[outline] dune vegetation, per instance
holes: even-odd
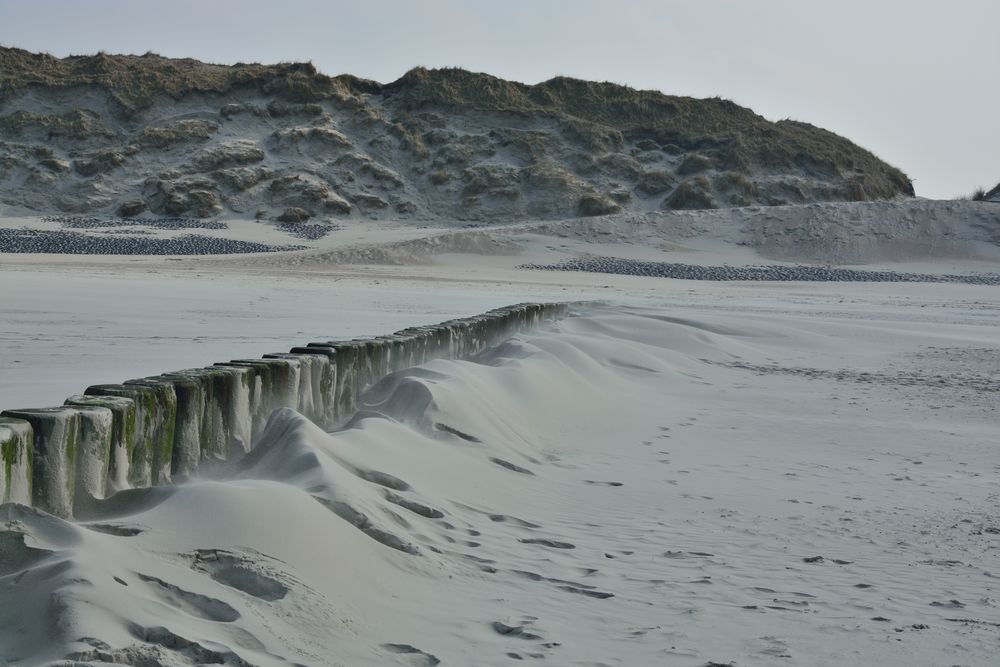
[[[293,208],[311,217],[434,218],[484,221],[602,215],[615,212],[886,199],[914,194],[907,175],[845,138],[801,121],[772,121],[723,98],[697,99],[560,76],[532,86],[462,69],[415,69],[385,85],[349,75],[327,76],[308,63],[218,65],[150,54],[57,57],[0,47],[0,203],[34,211],[108,214],[145,208],[155,214],[200,217],[224,215],[277,219]],[[275,187],[291,181],[302,188]]]

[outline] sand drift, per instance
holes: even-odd
[[[386,376],[358,397],[358,412],[345,426],[328,434],[290,407],[274,411],[251,454],[209,478],[204,469],[183,484],[128,490],[95,504],[87,521],[72,523],[21,505],[6,505],[0,578],[5,605],[0,606],[0,655],[13,664],[284,665],[506,665],[538,660],[567,665],[656,664],[987,664],[995,650],[1000,617],[995,603],[996,489],[991,474],[998,431],[990,398],[955,381],[936,386],[843,382],[834,374],[780,372],[805,358],[862,369],[892,344],[888,365],[957,378],[962,366],[996,367],[995,319],[914,308],[897,319],[880,312],[850,311],[851,340],[841,339],[843,322],[830,310],[759,317],[713,312],[601,307],[561,320],[546,331],[522,334],[469,360],[436,360]],[[829,642],[831,631],[850,641]]]
[[[293,408],[323,427],[352,418],[359,394],[386,375],[438,358],[465,358],[566,312],[566,304],[523,304],[497,309],[481,315],[424,327],[415,327],[370,340],[316,342],[259,359],[242,359],[109,385],[92,385],[81,395],[68,398],[63,406],[0,411],[0,446],[5,472],[0,492],[0,501],[30,505],[64,518],[80,515],[88,506],[123,489],[161,485],[190,476],[204,464],[239,458],[251,450],[256,436],[276,409]]]

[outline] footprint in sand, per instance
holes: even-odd
[[[200,550],[196,554],[192,569],[208,573],[210,577],[219,583],[256,598],[270,602],[282,599],[288,594],[289,588],[281,582],[258,571],[259,567],[251,561],[226,552],[213,550]]]
[[[492,514],[488,517],[495,522],[509,522],[520,527],[532,529],[541,528],[541,525],[534,523],[508,515],[498,514]]]
[[[144,529],[139,527],[117,524],[82,524],[85,528],[105,534],[123,537],[130,537],[138,535],[144,532]]]
[[[528,475],[535,475],[532,471],[500,458],[496,457],[490,457],[490,461],[497,465],[517,473]]]
[[[520,542],[526,544],[533,544],[558,549],[576,549],[575,545],[571,543],[548,539],[542,538],[524,538],[517,540]]]
[[[215,622],[231,622],[240,618],[239,612],[230,605],[220,600],[185,590],[179,587],[152,576],[136,573],[137,577],[142,581],[150,585],[150,589],[166,604],[192,616]]]
[[[510,626],[498,621],[496,621],[491,624],[492,629],[498,634],[505,636],[526,640],[542,640],[543,636],[527,631],[525,625],[515,626]]]
[[[448,433],[468,442],[475,443],[480,443],[483,441],[475,436],[463,432],[457,429],[442,423],[435,423],[434,428],[437,430]]]
[[[950,609],[957,609],[964,608],[965,604],[957,600],[954,599],[943,602],[939,601],[934,601],[929,604],[932,606]]]
[[[423,651],[409,644],[386,643],[388,644],[382,644],[382,648],[394,653],[406,657],[409,664],[415,667],[434,667],[440,664],[441,660],[432,654]]]

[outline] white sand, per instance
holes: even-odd
[[[466,316],[518,301],[517,294],[478,289],[439,288],[430,293],[416,285],[384,290],[377,279],[326,279],[181,272],[165,267],[61,267],[0,269],[0,378],[0,406],[11,407],[56,404],[91,384],[112,382],[232,359],[286,351],[292,346],[314,341],[382,334],[410,326]]]
[[[527,335],[477,361],[434,362],[385,381],[368,394],[365,416],[338,433],[324,434],[290,410],[274,416],[267,440],[248,461],[213,480],[116,496],[100,516],[72,524],[7,505],[0,540],[0,657],[17,666],[66,658],[133,664],[374,665],[508,665],[536,659],[559,665],[846,665],[990,665],[1000,647],[1000,522],[998,382],[1000,375],[1000,289],[940,284],[723,284],[614,276],[515,271],[518,257],[451,254],[417,266],[337,266],[305,255],[283,266],[274,257],[207,260],[48,258],[2,258],[0,404],[57,401],[88,384],[272,351],[317,338],[373,334],[527,299],[608,299],[553,328]],[[551,257],[562,252],[549,236],[521,257]]]

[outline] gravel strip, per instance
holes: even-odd
[[[780,265],[767,265],[742,267],[693,265],[676,263],[650,262],[610,257],[591,256],[566,260],[550,265],[526,264],[517,267],[523,269],[565,271],[575,271],[694,280],[731,281],[803,281],[826,282],[910,282],[959,283],[989,285],[1000,285],[1000,274],[990,273],[969,275],[908,273],[887,271],[872,271],[801,265],[790,266]]]
[[[275,223],[274,226],[279,230],[296,238],[312,241],[324,238],[331,232],[343,229],[343,227],[339,225],[302,224],[298,223]]]
[[[53,215],[42,218],[43,221],[57,223],[66,228],[73,229],[94,229],[120,227],[146,226],[166,230],[193,229],[209,229],[213,230],[228,229],[228,225],[222,222],[202,220],[193,218],[105,218]]]
[[[95,236],[69,231],[43,231],[27,229],[12,229],[0,228],[0,253],[31,253],[113,255],[206,255],[275,252],[306,249],[304,245],[270,245],[230,239],[215,238],[198,235],[190,235],[169,239],[162,239],[122,236]]]

